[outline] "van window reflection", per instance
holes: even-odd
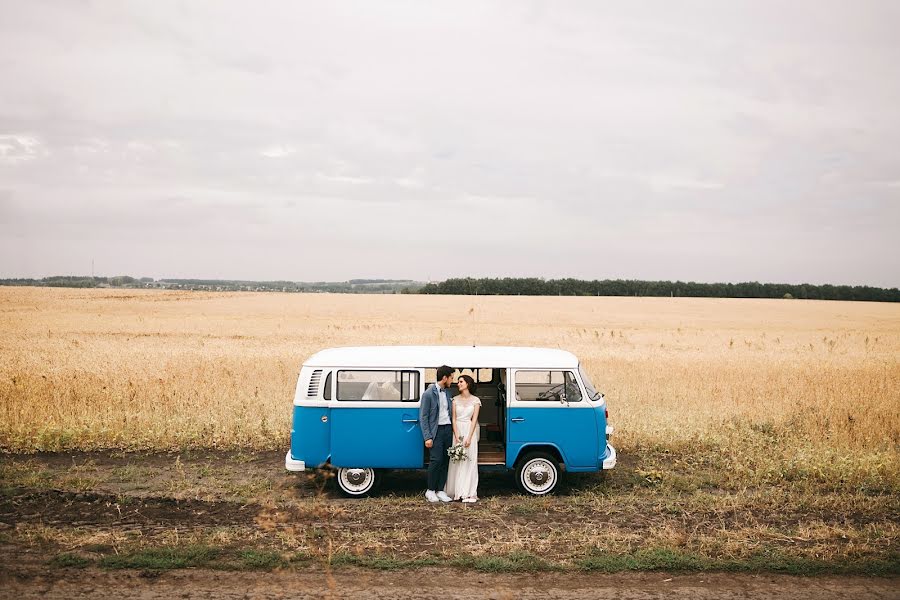
[[[419,397],[419,371],[383,371],[379,370],[353,371],[338,371],[337,382],[337,400],[342,401],[417,401]]]
[[[534,371],[516,371],[516,399],[523,401],[540,401],[559,402],[564,399],[568,402],[578,402],[582,400],[582,392],[574,375],[571,371],[541,370]]]

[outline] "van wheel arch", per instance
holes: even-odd
[[[528,455],[536,453],[541,453],[548,454],[555,461],[561,470],[565,470],[565,462],[558,448],[551,445],[530,445],[520,449],[518,456],[514,462],[514,469],[517,469],[522,461],[525,460]]]

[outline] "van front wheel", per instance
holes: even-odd
[[[337,482],[340,489],[345,495],[352,497],[361,497],[366,495],[373,491],[376,485],[378,478],[378,474],[373,468],[339,468],[337,472]]]
[[[551,493],[557,486],[560,478],[559,467],[554,458],[549,454],[541,452],[536,452],[527,455],[520,461],[516,470],[516,480],[519,487],[523,492],[533,495],[545,495]]]

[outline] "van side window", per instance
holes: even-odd
[[[337,400],[342,401],[417,401],[419,397],[419,371],[346,370],[337,372]]]
[[[419,371],[400,371],[401,383],[401,400],[406,401],[415,401],[419,400]]]
[[[582,400],[582,395],[576,379],[570,371],[557,371],[543,370],[541,371],[516,371],[516,389],[517,399],[524,401],[544,401],[559,402],[564,398],[569,402],[577,402]]]
[[[326,400],[331,400],[332,396],[332,372],[329,372],[326,378],[324,386],[323,397]]]
[[[565,371],[566,389],[566,398],[567,402],[577,402],[582,400],[582,394],[581,389],[573,373],[569,371]]]

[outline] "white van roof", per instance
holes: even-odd
[[[325,349],[311,356],[303,365],[311,367],[395,368],[422,368],[437,367],[445,364],[455,368],[520,368],[575,369],[579,366],[577,357],[568,351],[556,349],[525,347],[479,346],[363,346]]]

